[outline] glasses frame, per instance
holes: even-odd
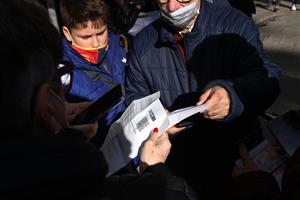
[[[192,2],[194,0],[175,0],[180,3],[186,3],[184,4]],[[159,4],[160,4],[162,5],[167,3],[171,0],[157,0]]]

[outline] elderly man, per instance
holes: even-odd
[[[161,18],[141,31],[134,39],[131,53],[129,59],[129,67],[126,84],[127,103],[157,91],[161,91],[161,103],[170,111],[177,108],[193,105],[207,104],[208,108],[202,116],[198,115],[191,122],[195,125],[190,129],[183,131],[172,138],[173,147],[169,160],[169,166],[178,174],[185,176],[199,192],[213,199],[217,194],[226,193],[227,181],[231,174],[232,162],[231,157],[234,144],[246,135],[256,135],[260,130],[256,117],[271,105],[279,93],[278,79],[280,75],[280,68],[272,63],[264,51],[257,28],[250,18],[230,7],[224,7],[214,6],[209,2],[201,0],[157,0],[160,10]],[[174,128],[168,132],[173,133],[179,130]]]

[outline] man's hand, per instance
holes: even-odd
[[[89,107],[93,102],[81,102],[79,103],[66,103],[66,112],[69,122],[70,122],[75,119],[77,115]],[[98,127],[98,122],[94,122],[96,123],[88,124],[74,125],[70,127],[80,131],[82,132],[84,136],[88,139],[90,139],[96,135]]]
[[[207,103],[208,107],[203,113],[204,117],[210,119],[214,120],[221,119],[225,118],[229,113],[230,104],[230,100],[228,92],[222,87],[218,86],[217,86],[210,88],[203,93],[200,97],[198,102],[197,105],[200,105],[204,103]]]
[[[77,115],[89,107],[93,102],[86,102],[74,103],[70,103],[66,102],[66,113],[69,121],[71,121],[75,119]]]
[[[140,153],[141,164],[140,165],[140,173],[144,173],[142,172],[149,166],[154,165],[160,163],[165,163],[166,160],[169,154],[171,148],[171,144],[169,140],[168,134],[166,132],[162,133],[159,133],[157,128],[155,128],[145,143]]]

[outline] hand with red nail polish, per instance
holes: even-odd
[[[141,161],[140,167],[140,171],[141,173],[149,166],[154,165],[160,163],[165,163],[166,160],[169,154],[171,148],[171,144],[167,132],[161,133],[160,134],[158,128],[154,128],[154,129],[145,143],[140,153]]]

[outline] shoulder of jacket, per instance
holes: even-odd
[[[113,46],[113,49],[114,47],[116,51],[118,49],[121,50],[117,47],[119,47],[125,51],[127,54],[128,50],[128,40],[127,36],[123,35],[125,34],[112,33],[114,32],[110,33],[109,34],[109,45],[112,46]]]

